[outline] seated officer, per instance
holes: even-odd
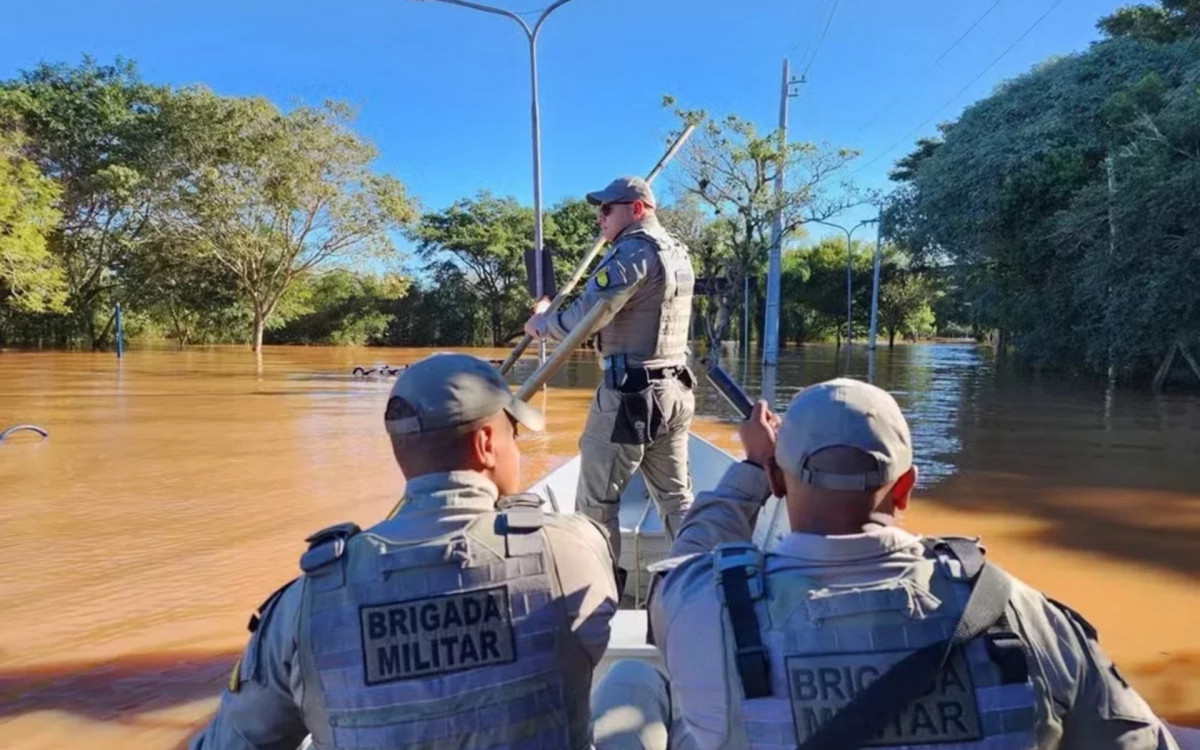
[[[513,495],[521,486],[517,426],[542,429],[543,415],[514,397],[495,366],[461,354],[437,354],[415,363],[400,375],[390,394],[385,419],[397,461],[407,480],[405,497],[391,517],[365,531],[348,523],[316,533],[299,564],[304,574],[268,599],[251,622],[252,636],[209,727],[191,743],[192,750],[265,748],[293,750],[311,733],[314,748],[586,748],[590,746],[588,698],[593,667],[605,651],[616,602],[614,562],[600,526],[582,517],[543,513],[537,499]]]
[[[596,747],[781,748],[933,747],[1002,750],[1069,748],[1081,750],[1176,748],[1175,742],[1144,700],[1125,681],[1097,643],[1096,631],[1079,615],[986,562],[974,539],[922,539],[895,526],[895,514],[907,507],[916,478],[909,429],[895,401],[885,391],[856,380],[838,379],[803,389],[780,421],[761,401],[740,431],[748,459],[730,468],[714,492],[701,494],[688,514],[650,600],[650,624],[671,681],[643,662],[618,662],[598,686],[593,698]],[[749,543],[755,516],[771,493],[786,499],[792,532],[766,555]]]

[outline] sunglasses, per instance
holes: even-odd
[[[601,205],[600,210],[601,214],[606,217],[610,215],[615,205],[628,205],[633,202],[611,202]]]

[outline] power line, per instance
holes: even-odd
[[[970,34],[1003,0],[995,0],[981,15],[977,17],[971,25],[961,34],[925,69],[902,87],[898,88],[896,94],[881,108],[877,111],[861,126],[854,133],[860,133],[891,108],[901,97],[899,91],[910,88],[918,79],[926,75],[934,68]]]
[[[978,26],[980,22],[994,10],[1003,0],[997,0],[992,4],[950,45],[933,63],[934,66],[943,59],[968,35]]]
[[[874,158],[859,167],[850,175],[855,175],[877,162],[897,147],[911,138],[914,134],[918,132],[977,82],[1045,19],[1064,0],[1055,0],[1048,9],[1044,12],[998,56],[994,59],[969,82],[927,118]]]
[[[802,73],[800,78],[805,78],[809,70],[815,61],[828,31],[838,6],[839,0],[834,0],[832,7],[821,34],[814,48],[812,55]]]
[[[808,57],[808,52],[802,49],[804,43],[803,40],[798,40],[791,48],[787,56],[803,59]],[[824,18],[829,6],[831,0],[826,0],[819,8],[815,25],[820,23],[820,19]],[[815,4],[811,7],[817,7]]]

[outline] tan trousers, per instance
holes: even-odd
[[[688,461],[689,428],[695,411],[695,394],[674,377],[653,382],[666,426],[661,437],[647,445],[614,444],[611,439],[620,403],[620,392],[602,385],[593,399],[585,427],[579,442],[581,465],[576,497],[576,511],[602,524],[609,534],[615,559],[620,560],[621,542],[619,522],[619,498],[635,471],[641,468],[651,497],[656,505],[669,539],[673,541],[693,497]]]

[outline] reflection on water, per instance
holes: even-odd
[[[0,352],[0,428],[28,421],[51,431],[47,441],[29,433],[0,442],[0,629],[0,735],[6,748],[54,748],[67,746],[173,748],[211,711],[224,673],[244,644],[246,616],[266,594],[294,575],[307,533],[345,519],[367,526],[388,512],[404,488],[383,431],[381,413],[391,378],[354,378],[355,365],[411,363],[429,350],[271,348],[260,362],[239,347],[183,351],[132,350],[120,364],[111,354]],[[1200,686],[1195,673],[1161,665],[1200,664],[1200,647],[1189,614],[1198,611],[1196,541],[1200,532],[1200,401],[1191,396],[1152,397],[1117,390],[1107,411],[1103,386],[1025,377],[997,365],[988,349],[958,344],[880,348],[873,368],[876,383],[894,392],[911,421],[923,492],[911,519],[919,528],[985,534],[1004,565],[1078,605],[1106,630],[1106,641],[1159,703],[1177,719],[1200,714]],[[547,411],[547,432],[522,436],[523,470],[528,483],[572,457],[599,374],[591,355],[580,351],[533,403]],[[802,385],[841,375],[866,378],[871,367],[864,350],[811,346],[782,352],[775,402],[782,408]],[[730,407],[700,378],[696,432],[733,452],[738,450]],[[762,392],[758,365],[732,357],[726,367],[756,397]],[[514,383],[531,374],[536,362],[527,357],[515,369]],[[1131,617],[1138,607],[1153,608],[1154,618]],[[481,357],[504,357],[505,350],[479,350]],[[1111,590],[1127,592],[1112,604]]]

